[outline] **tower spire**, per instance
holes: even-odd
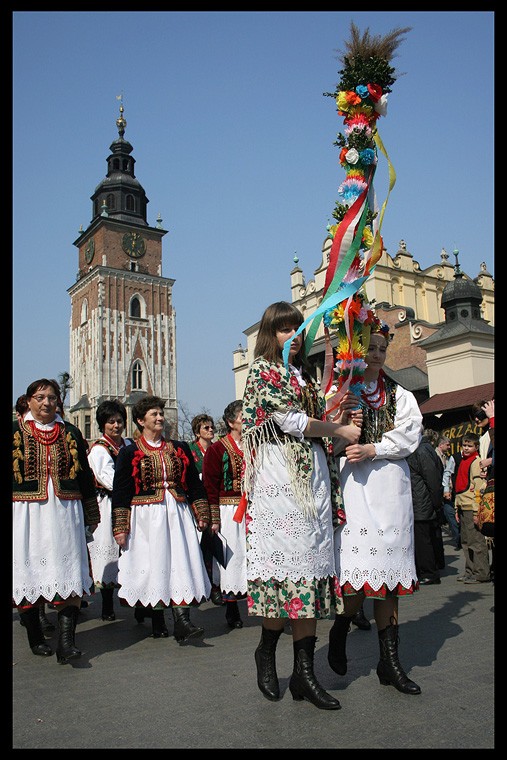
[[[120,101],[119,111],[120,115],[116,121],[116,126],[117,124],[118,131],[120,138],[123,138],[127,124],[127,122],[123,115],[124,111],[123,100],[123,93],[115,97]]]

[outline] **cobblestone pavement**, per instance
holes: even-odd
[[[289,630],[279,639],[277,665],[282,694],[280,702],[268,702],[257,689],[253,654],[260,636],[260,618],[247,618],[243,602],[244,629],[230,631],[226,624],[223,609],[208,602],[192,614],[193,621],[205,627],[205,638],[180,647],[171,635],[168,639],[152,639],[150,622],[136,624],[132,610],[121,608],[115,598],[117,618],[114,622],[102,622],[100,594],[92,597],[88,608],[81,610],[75,644],[84,652],[80,659],[62,666],[52,658],[34,657],[17,613],[13,610],[13,707],[12,748],[134,749],[138,748],[327,749],[494,749],[494,586],[490,583],[471,586],[455,581],[465,566],[462,552],[454,551],[445,537],[446,563],[441,585],[425,586],[412,598],[400,600],[400,660],[411,678],[421,686],[421,696],[409,696],[379,684],[375,671],[378,658],[378,641],[374,622],[370,632],[353,627],[348,639],[349,670],[345,677],[336,676],[327,665],[327,640],[332,621],[318,622],[315,671],[323,687],[341,701],[341,711],[321,711],[308,702],[294,702],[287,687],[292,669],[292,641]],[[372,602],[365,602],[365,612],[372,621]],[[172,634],[172,619],[166,611],[166,621]],[[48,617],[56,623],[56,612],[48,610]],[[47,642],[56,647],[55,633]]]

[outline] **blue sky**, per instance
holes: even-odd
[[[494,12],[486,11],[404,12],[255,11],[101,12],[22,11],[13,14],[13,401],[38,376],[56,377],[69,368],[70,288],[77,273],[77,248],[71,244],[92,219],[91,195],[105,176],[109,146],[117,136],[118,99],[122,92],[127,124],[125,137],[133,144],[136,175],[149,197],[148,222],[153,227],[160,212],[167,234],[163,239],[163,276],[176,279],[173,290],[177,335],[178,397],[193,414],[205,408],[216,418],[235,397],[232,352],[246,342],[243,331],[256,322],[271,302],[290,299],[290,273],[296,256],[308,282],[320,263],[322,246],[344,173],[334,141],[344,125],[332,98],[322,96],[339,82],[339,54],[349,36],[350,22],[376,36],[398,27],[412,26],[392,63],[400,74],[389,96],[388,115],[378,121],[379,132],[398,177],[384,216],[382,233],[386,250],[394,256],[402,237],[422,270],[439,261],[441,248],[459,249],[462,269],[475,278],[483,261],[494,276]],[[380,205],[387,194],[387,168],[381,156],[374,180]]]

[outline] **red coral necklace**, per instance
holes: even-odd
[[[376,384],[372,391],[362,390],[361,395],[363,400],[370,408],[377,409],[385,405],[386,397],[385,385],[383,372],[381,370],[378,375]]]
[[[148,450],[153,451],[162,451],[166,445],[166,441],[163,437],[159,440],[161,440],[161,445],[157,446],[154,445],[149,443],[143,434],[141,437],[144,445]]]
[[[47,446],[54,444],[58,438],[60,431],[59,424],[55,423],[54,427],[49,430],[42,430],[38,428],[34,420],[28,420],[29,427],[35,439],[40,443]]]

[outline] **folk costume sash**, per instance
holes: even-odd
[[[262,465],[266,442],[275,443],[283,453],[296,504],[306,517],[316,517],[317,512],[311,485],[313,466],[311,442],[282,432],[275,422],[274,416],[276,412],[285,413],[292,411],[309,413],[308,406],[310,395],[308,388],[302,388],[293,373],[281,362],[271,364],[260,356],[251,364],[243,398],[243,411],[242,440],[245,465],[243,477],[243,490],[247,497],[253,486],[255,473]],[[325,412],[325,401],[323,395],[314,393],[312,402],[318,406],[312,415],[322,419]]]

